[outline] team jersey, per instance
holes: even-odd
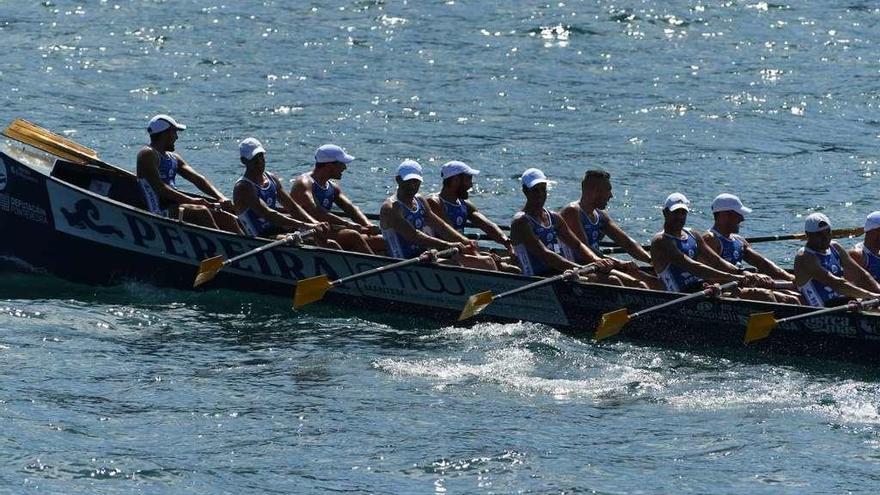
[[[608,223],[607,216],[602,210],[595,210],[596,218],[596,222],[592,221],[586,213],[578,206],[580,214],[581,224],[586,237],[586,243],[595,254],[600,255],[600,241],[606,236],[606,228]]]
[[[409,242],[393,229],[388,229],[382,228],[382,234],[390,257],[407,259],[417,256],[424,252],[427,249],[423,246],[414,242]],[[424,231],[425,227],[426,205],[423,198],[416,196],[415,199],[416,205],[415,209],[411,209],[395,198],[395,205],[399,204],[404,213],[405,220],[414,228],[419,231]]]
[[[337,186],[328,180],[326,187],[322,187],[315,179],[308,174],[303,174],[308,176],[312,184],[312,192],[316,205],[327,211],[331,210],[336,200],[339,190]]]
[[[160,157],[158,170],[161,181],[172,188],[177,190],[176,183],[176,178],[178,167],[178,159],[174,154],[166,152],[160,152],[156,151]],[[145,178],[139,178],[138,183],[143,195],[147,209],[153,213],[167,216],[167,208],[162,207],[163,201]]]
[[[681,292],[689,290],[698,285],[702,284],[703,280],[697,277],[683,269],[671,263],[658,275],[667,290],[673,292]],[[698,244],[695,235],[688,229],[682,229],[686,237],[680,238],[664,233],[663,235],[673,240],[677,249],[689,258],[696,259],[698,255]]]
[[[546,248],[570,260],[574,260],[572,254],[569,248],[563,243],[561,243],[558,237],[558,229],[554,216],[546,209],[544,209],[550,220],[547,227],[540,221],[522,211],[517,213],[514,217],[514,221],[524,216],[529,222],[533,233]],[[533,275],[542,276],[552,271],[539,257],[529,252],[527,248],[524,244],[518,244],[514,246],[514,252],[518,259],[523,275]]]
[[[732,264],[741,267],[742,263],[745,245],[744,239],[740,235],[733,234],[729,237],[724,236],[713,227],[709,230],[719,242],[721,246],[720,257]]]
[[[248,209],[237,215],[245,233],[254,236],[258,236],[262,235],[272,227],[271,223],[252,209]],[[237,182],[244,182],[250,184],[254,189],[260,199],[271,209],[277,209],[277,189],[275,181],[264,173],[263,178],[267,183],[264,187],[245,177],[241,177]]]
[[[830,287],[814,279],[810,279],[807,283],[799,287],[799,291],[810,306],[823,307],[830,301],[842,296]],[[806,247],[801,248],[800,252],[804,252],[816,256],[822,268],[826,271],[838,277],[843,277],[843,270],[840,256],[836,248],[832,244],[826,252],[822,253]]]
[[[465,226],[469,213],[467,204],[459,199],[454,203],[447,201],[438,194],[437,197],[440,199],[447,222],[456,230],[464,235]]]
[[[860,243],[856,245],[856,249],[860,250],[862,254],[862,265],[870,274],[874,279],[880,281],[880,256],[864,246],[864,243]]]

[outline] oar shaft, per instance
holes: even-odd
[[[538,281],[534,282],[518,288],[493,296],[493,300],[496,300],[523,292],[545,285],[552,284],[570,276],[568,272],[566,272]],[[586,274],[595,271],[596,267],[592,264],[588,264],[572,270],[576,275]]]
[[[838,306],[818,310],[793,316],[781,319],[777,321],[777,324],[787,323],[807,318],[847,311],[853,309],[854,304],[858,310],[866,309],[877,306],[880,302],[880,299],[871,299],[867,300],[856,302],[857,303],[852,302]]]
[[[315,233],[315,229],[310,229],[305,231],[292,233],[287,235],[283,238],[271,242],[247,252],[229,259],[224,262],[224,266],[248,257],[253,256],[275,247],[288,244],[296,240],[301,240]]]
[[[715,292],[716,288],[711,288],[706,289],[660,304],[632,314],[629,319],[632,319],[671,306],[680,304],[690,300],[708,296]],[[736,281],[723,284],[718,287],[721,291],[735,287],[739,283]]]
[[[423,257],[419,256],[418,257],[412,258],[373,269],[364,272],[358,273],[332,281],[330,286],[338,286],[350,281],[375,275],[388,271],[404,267],[421,262]],[[458,248],[451,248],[441,251],[436,254],[436,258],[442,258],[454,255],[458,252]]]

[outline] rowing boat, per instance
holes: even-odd
[[[12,142],[0,145],[0,245],[0,254],[12,256],[67,279],[94,284],[111,284],[130,278],[158,285],[190,290],[200,261],[220,254],[229,259],[268,243],[270,239],[248,238],[155,215],[143,209],[134,175],[106,164],[85,163]],[[484,291],[503,293],[540,279],[534,277],[451,266],[419,264],[339,286],[326,296],[329,303],[430,316],[441,322],[453,322],[470,295]],[[500,321],[528,321],[550,325],[577,336],[592,336],[603,313],[623,307],[641,309],[675,299],[681,294],[561,280],[530,292],[503,299],[485,309],[479,318]],[[290,297],[298,280],[323,275],[334,280],[398,261],[382,256],[331,250],[312,246],[280,245],[230,265],[217,275],[210,286]],[[627,339],[669,342],[690,347],[742,347],[745,325],[751,313],[772,311],[781,318],[811,311],[808,307],[722,298],[697,300],[672,311],[654,313],[632,323],[622,335]],[[880,361],[880,314],[831,314],[780,325],[768,339],[748,345],[755,349],[799,355],[811,355],[874,363]]]

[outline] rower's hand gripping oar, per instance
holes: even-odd
[[[854,300],[842,305],[829,308],[825,308],[777,320],[773,312],[757,313],[750,315],[744,341],[746,343],[767,338],[773,329],[780,324],[822,315],[847,311],[854,312],[858,312],[865,309],[869,309],[880,305],[880,300],[879,298],[864,300]]]
[[[466,303],[458,319],[460,321],[467,319],[481,312],[492,302],[505,297],[554,283],[561,280],[569,280],[574,278],[579,275],[583,275],[591,273],[597,270],[596,264],[589,264],[573,269],[567,270],[561,274],[550,277],[494,296],[491,291],[486,291],[475,294],[470,297]]]
[[[619,333],[623,326],[632,320],[658,310],[681,304],[694,299],[705,297],[712,297],[720,295],[724,290],[732,288],[739,284],[737,280],[720,285],[711,285],[707,288],[697,292],[654,306],[645,309],[632,314],[628,314],[628,310],[625,308],[603,314],[598,328],[595,335],[595,339],[599,341],[615,335]]]
[[[384,272],[401,268],[418,263],[432,262],[440,258],[447,258],[459,253],[459,248],[455,247],[438,252],[428,251],[415,258],[408,259],[331,281],[324,274],[298,281],[295,289],[293,307],[298,309],[308,304],[321,300],[327,291],[345,283],[379,274]]]
[[[271,242],[227,260],[225,260],[223,255],[220,255],[205,259],[200,264],[199,269],[194,281],[193,287],[197,287],[213,279],[220,270],[230,264],[273,248],[279,246],[295,243],[301,243],[303,239],[316,233],[315,229],[308,230],[289,234],[278,240]]]

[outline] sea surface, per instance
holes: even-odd
[[[438,189],[440,164],[458,158],[481,170],[471,197],[489,217],[506,224],[523,202],[518,177],[526,167],[541,166],[551,179],[549,207],[576,200],[583,171],[601,166],[612,174],[615,195],[608,212],[643,243],[661,227],[664,196],[679,190],[692,200],[691,227],[708,228],[710,202],[718,192],[736,193],[755,211],[741,227],[746,236],[796,233],[813,210],[829,214],[835,228],[859,226],[868,212],[879,208],[877,176],[880,138],[880,5],[870,1],[517,1],[300,1],[108,0],[0,2],[0,125],[22,116],[97,150],[104,160],[132,169],[152,114],[168,112],[187,125],[177,148],[190,163],[228,193],[239,174],[237,142],[252,135],[266,144],[269,168],[287,179],[308,170],[316,146],[333,141],[357,156],[340,185],[368,213],[393,191],[393,170],[404,157],[418,159],[426,169],[425,192]],[[435,493],[780,494],[880,492],[880,371],[821,359],[766,360],[738,351],[696,352],[616,341],[599,345],[535,324],[484,324],[463,328],[387,314],[316,305],[294,314],[286,300],[228,291],[182,292],[132,282],[110,287],[80,286],[10,261],[0,270],[0,493]],[[779,242],[759,246],[779,264],[790,265],[797,243]],[[82,260],[100,270],[101,259]]]

